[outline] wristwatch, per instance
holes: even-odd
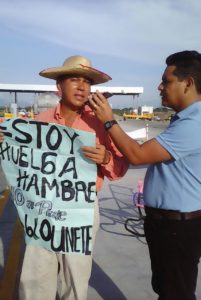
[[[110,120],[112,121],[108,121],[104,123],[104,128],[107,130],[111,128],[114,124],[118,124],[116,120]]]

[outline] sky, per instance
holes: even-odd
[[[162,74],[165,68],[165,60],[167,56],[175,52],[186,50],[196,50],[201,52],[201,0],[195,0],[75,0],[0,0],[0,83],[27,84],[55,84],[54,80],[46,79],[37,75],[41,70],[47,68],[61,66],[66,58],[72,55],[82,55],[87,57],[91,60],[94,67],[110,75],[113,80],[103,85],[117,86],[143,87],[145,92],[135,99],[131,96],[113,96],[110,100],[113,107],[119,108],[142,105],[160,106],[160,97],[157,88],[161,80]],[[20,105],[32,105],[35,99],[35,95],[20,94],[18,98]],[[0,93],[0,106],[14,101],[14,95],[7,93]]]

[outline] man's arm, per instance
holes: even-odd
[[[0,143],[2,143],[4,139],[4,135],[2,131],[0,129]]]
[[[118,124],[114,124],[108,131],[108,132],[119,151],[125,155],[131,164],[137,165],[155,163],[172,159],[172,157],[169,152],[158,143],[156,139],[150,140],[142,144],[139,144],[127,135],[121,128]],[[102,94],[97,91],[97,93],[93,95],[88,99],[96,115],[102,123],[109,121],[114,119],[113,113],[111,108],[106,98]]]

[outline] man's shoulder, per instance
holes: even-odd
[[[55,108],[57,107],[52,107],[54,108],[51,108],[45,111],[39,113],[35,118],[35,120],[39,121],[43,121],[50,122],[52,121],[55,115]]]

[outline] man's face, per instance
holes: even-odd
[[[88,97],[90,94],[91,86],[91,82],[87,79],[86,78],[73,76],[74,77],[69,77],[63,78],[57,81],[57,87],[61,96],[63,104],[69,108],[73,110],[76,110],[83,106],[84,102],[87,101]]]
[[[161,97],[162,101],[162,105],[165,106],[169,107],[175,110],[176,111],[180,111],[183,105],[184,90],[186,86],[186,84],[185,80],[181,80],[179,81],[178,77],[173,74],[173,73],[176,68],[176,66],[168,66],[165,70],[162,77],[162,81],[158,87],[158,89],[160,92]]]

